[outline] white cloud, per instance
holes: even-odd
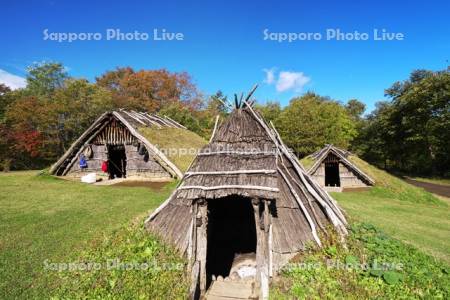
[[[278,92],[282,92],[290,90],[294,90],[296,92],[300,92],[303,88],[310,80],[310,78],[304,75],[303,72],[298,72],[280,71],[278,80],[276,84],[276,89]]]
[[[269,69],[262,69],[267,74],[263,82],[269,85],[275,84],[275,87],[278,92],[283,92],[291,90],[295,92],[300,92],[306,84],[310,82],[311,79],[302,72],[280,71],[277,75],[275,71],[277,68],[273,68]]]
[[[0,83],[2,83],[6,85],[12,89],[24,88],[26,86],[26,82],[25,78],[9,73],[7,71],[0,69]]]
[[[275,69],[273,68],[269,69],[264,69],[262,70],[266,73],[266,77],[264,81],[264,82],[270,85],[271,84],[275,82]]]

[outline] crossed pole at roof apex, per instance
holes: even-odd
[[[223,100],[218,98],[216,99],[218,100],[226,106],[230,108],[231,109],[239,109],[243,107],[243,104],[247,105],[251,105],[255,102],[253,101],[249,101],[249,100],[257,88],[259,86],[256,83],[244,99],[244,95],[242,92],[241,94],[239,98],[239,100],[237,94],[234,94],[235,107],[234,105],[234,107],[229,103],[227,99]]]
[[[259,84],[255,84],[244,99],[243,94],[242,92],[239,101],[237,95],[238,94],[234,94],[235,98],[235,108],[238,109],[243,107],[243,104],[252,106],[251,105],[255,102],[253,101],[249,101],[252,96],[257,88]]]

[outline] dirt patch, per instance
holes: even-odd
[[[161,182],[141,181],[121,181],[123,182],[119,182],[112,185],[110,186],[117,187],[143,187],[148,188],[155,191],[159,191],[163,189],[170,182]]]
[[[407,178],[403,179],[408,183],[418,187],[424,188],[426,191],[442,196],[449,198],[450,196],[450,186],[442,185],[431,183],[419,181]]]
[[[348,188],[343,188],[343,192],[363,192],[368,191],[372,188],[370,187],[350,187]]]

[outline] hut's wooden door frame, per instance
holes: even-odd
[[[206,270],[207,238],[207,203],[204,199],[200,199],[193,202],[191,207],[192,211],[191,229],[188,250],[189,266],[192,271],[191,276],[193,281],[191,285],[191,295],[195,294],[195,290],[199,289],[200,293],[203,294],[206,290]]]
[[[252,199],[255,216],[256,232],[257,232],[256,263],[257,267],[256,282],[260,292],[260,299],[268,299],[269,289],[269,281],[271,266],[271,251],[272,253],[270,237],[271,228],[271,215],[269,209],[269,203],[266,199]]]
[[[189,266],[191,270],[191,278],[192,282],[190,294],[191,298],[195,298],[197,288],[202,296],[206,293],[207,275],[206,265],[207,251],[207,228],[208,220],[207,199],[199,199],[193,202],[192,207],[192,215],[190,236],[188,248]],[[257,267],[256,278],[256,283],[259,289],[261,299],[268,299],[269,287],[269,279],[272,275],[272,263],[271,214],[269,208],[269,200],[254,198],[251,201],[253,207],[255,220],[257,245],[256,246],[256,263]]]

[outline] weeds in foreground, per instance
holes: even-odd
[[[142,224],[134,224],[116,231],[111,235],[98,242],[81,254],[77,263],[86,264],[91,263],[90,270],[79,270],[79,265],[71,266],[77,270],[63,270],[59,271],[60,278],[56,292],[53,299],[172,299],[183,299],[187,293],[188,282],[185,273],[185,262],[171,247],[167,246],[156,237],[151,235],[144,229]],[[65,269],[63,265],[54,265],[50,267]]]
[[[356,299],[380,298],[385,299],[404,299],[419,298],[448,299],[450,295],[450,270],[448,265],[429,256],[408,245],[387,236],[372,225],[364,223],[356,223],[351,227],[346,249],[332,240],[320,250],[310,249],[301,256],[297,257],[291,264],[284,268],[280,277],[273,285],[270,298],[277,299],[333,299],[337,298]]]

